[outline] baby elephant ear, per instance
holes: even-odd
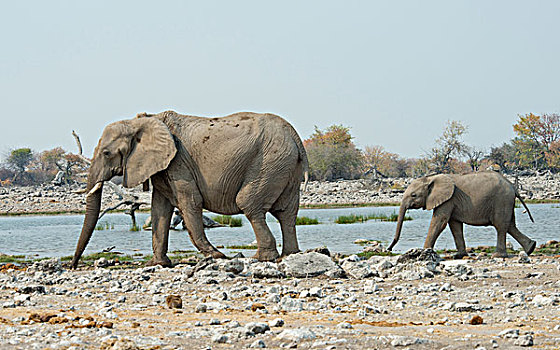
[[[455,188],[455,184],[449,176],[441,174],[431,177],[429,185],[430,189],[426,201],[426,209],[431,210],[437,207],[450,199],[454,192]]]
[[[154,174],[167,168],[177,151],[172,135],[166,125],[158,119],[151,117],[131,119],[130,124],[133,129],[133,134],[131,142],[131,150],[126,159],[124,167],[123,186],[130,188],[134,187],[146,181]]]

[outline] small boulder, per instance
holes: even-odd
[[[333,261],[329,256],[315,252],[311,252],[309,253],[299,253],[290,255],[284,258],[279,265],[279,269],[287,275],[298,278],[304,278],[325,275],[329,277],[338,278],[343,277],[345,274],[343,270],[337,265]]]

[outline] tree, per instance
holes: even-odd
[[[57,147],[49,150],[41,152],[39,156],[39,162],[42,170],[49,173],[53,177],[59,170],[64,174],[64,178],[67,183],[71,181],[76,170],[84,171],[87,166],[82,156],[68,152],[60,147]]]
[[[482,159],[483,159],[484,152],[480,150],[473,146],[471,147],[466,147],[465,152],[466,155],[468,159],[468,163],[471,169],[471,171],[478,171],[480,167]]]
[[[361,153],[356,147],[352,141],[352,137],[350,133],[350,129],[341,125],[332,125],[323,131],[315,127],[315,131],[310,138],[304,141],[309,161],[311,178],[319,180],[332,180],[341,178],[348,179],[353,179],[361,175],[361,169],[363,162]]]
[[[13,177],[12,182],[17,183],[20,178],[24,175],[28,165],[30,164],[33,159],[33,151],[29,148],[20,148],[18,149],[13,149],[10,154],[6,161],[8,167],[15,171],[14,179]]]
[[[513,142],[517,149],[516,154],[520,166],[537,169],[542,168],[553,167],[548,161],[554,162],[554,154],[548,154],[556,152],[550,149],[556,142],[560,140],[560,115],[556,114],[548,114],[538,115],[531,113],[524,115],[518,115],[518,121],[513,126],[516,137]]]
[[[490,151],[486,158],[492,162],[498,165],[503,171],[507,172],[512,170],[518,166],[516,155],[516,146],[512,143],[505,143],[498,147],[491,147]]]
[[[448,121],[442,135],[435,141],[436,145],[431,150],[428,155],[432,164],[432,170],[439,173],[441,172],[445,173],[451,171],[450,161],[453,156],[458,157],[463,156],[467,148],[462,139],[463,135],[467,132],[467,127],[458,121]]]
[[[363,151],[364,164],[368,172],[375,172],[381,174],[382,176],[397,177],[402,177],[406,176],[408,162],[397,154],[385,151],[382,146],[377,145],[375,146],[366,146],[364,152]]]

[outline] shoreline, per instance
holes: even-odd
[[[382,179],[341,180],[330,182],[310,181],[305,192],[300,193],[300,209],[330,209],[356,207],[372,207],[399,206],[403,193],[413,179],[409,178],[388,178]],[[31,215],[59,215],[84,214],[86,194],[78,192],[84,188],[85,184],[77,184],[58,186],[44,184],[39,186],[25,187],[0,187],[0,217]],[[560,203],[560,174],[548,174],[518,177],[518,191],[527,204],[553,204]],[[129,189],[121,189],[122,193],[115,192],[110,186],[106,186],[103,191],[102,202],[102,209],[113,206],[121,202],[123,195],[137,197],[139,202],[151,203],[151,192],[143,192],[141,188]],[[150,212],[150,205],[144,205],[137,212]],[[127,208],[122,208],[110,212],[124,212]],[[515,178],[507,177],[510,181],[515,182]]]
[[[369,203],[358,203],[336,204],[310,204],[300,205],[299,209],[336,209],[351,208],[374,207],[398,207],[401,202],[371,202]],[[38,216],[79,215],[85,214],[85,210],[71,210],[69,211],[55,211],[51,212],[47,211],[31,212],[0,212],[0,217]],[[523,200],[527,204],[560,204],[560,199],[539,199],[533,200],[529,199]],[[127,209],[118,209],[107,212],[107,214],[116,213],[123,213],[127,211]],[[151,208],[148,208],[136,210],[136,213],[147,213],[151,211]],[[519,200],[517,198],[515,203],[520,204]],[[242,214],[234,214],[238,216]]]

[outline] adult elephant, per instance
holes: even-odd
[[[404,216],[408,209],[419,209],[434,210],[424,248],[433,248],[441,232],[449,225],[458,252],[455,257],[460,258],[467,255],[463,233],[463,223],[478,226],[494,226],[497,232],[497,243],[495,257],[506,257],[506,234],[509,233],[523,248],[527,254],[531,254],[535,248],[536,242],[523,234],[516,227],[514,211],[516,196],[527,210],[531,221],[533,219],[529,210],[511,183],[499,173],[490,171],[461,175],[441,175],[428,176],[414,180],[405,191],[400,208],[395,237],[387,250],[391,250],[398,241],[401,233]]]
[[[282,256],[299,251],[295,227],[299,201],[300,182],[304,173],[307,182],[308,162],[305,150],[299,137],[293,127],[281,117],[272,114],[238,113],[220,118],[209,118],[181,115],[171,110],[154,115],[140,113],[136,118],[112,123],[106,127],[95,150],[88,176],[86,214],[71,266],[76,267],[96,225],[100,209],[103,183],[117,175],[123,175],[123,186],[130,188],[151,180],[153,188],[152,197],[152,237],[153,257],[147,264],[168,266],[172,263],[167,256],[170,222],[174,207],[178,208],[183,217],[192,242],[205,255],[217,258],[226,257],[208,241],[203,229],[202,209],[229,215],[244,213],[251,223],[256,235],[258,248],[255,257],[263,262],[279,258],[275,240],[265,221],[265,216],[268,211],[280,221],[282,236]]]

